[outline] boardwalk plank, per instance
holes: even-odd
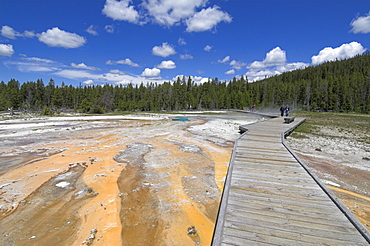
[[[329,197],[330,192],[325,190],[318,180],[317,182],[287,149],[282,143],[282,132],[286,131],[300,123],[301,118],[290,124],[283,124],[282,119],[279,118],[243,127],[250,130],[236,142],[229,171],[214,236],[213,245],[332,245],[368,245],[367,234],[358,228],[358,223],[353,220],[352,216],[346,216],[342,211],[345,206],[338,207],[334,201],[338,199]]]
[[[313,231],[309,234],[305,234],[302,230],[297,230],[303,227],[294,227],[294,230],[284,230],[283,227],[272,228],[261,226],[263,224],[257,223],[258,227],[258,235],[266,235],[269,240],[265,242],[275,242],[285,240],[287,239],[296,241],[296,245],[301,245],[301,243],[317,243],[319,242],[323,245],[360,245],[362,241],[356,240],[356,234],[348,234],[339,236],[338,233],[332,232],[331,233],[327,232],[326,234],[319,233],[319,230]],[[225,223],[225,227],[246,231],[255,231],[256,224],[249,224],[248,221],[251,222],[250,220],[246,220],[241,223],[233,221],[228,221]]]

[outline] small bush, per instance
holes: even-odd
[[[53,112],[51,108],[47,106],[45,106],[41,112],[41,115],[53,115]]]
[[[94,106],[90,109],[90,113],[97,114],[104,114],[105,112],[105,110],[100,106],[94,105],[96,106]]]

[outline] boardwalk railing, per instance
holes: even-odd
[[[292,124],[283,124],[283,118],[276,118],[270,120],[240,127],[244,132],[235,142],[223,190],[212,242],[212,246],[225,245],[314,245],[318,244],[329,245],[368,245],[370,241],[370,236],[368,231],[338,199],[307,167],[293,152],[283,139],[292,132],[305,119],[296,119]]]

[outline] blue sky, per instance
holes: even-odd
[[[178,76],[191,76],[199,83],[215,77],[222,81],[245,75],[249,81],[254,81],[295,69],[318,65],[326,61],[347,58],[363,53],[370,49],[370,1],[251,1],[237,0],[221,1],[199,0],[92,0],[88,1],[76,0],[52,0],[46,1],[0,0],[0,81],[6,82],[13,78],[23,82],[41,79],[46,83],[52,78],[58,86],[63,82],[68,85],[91,85],[118,84],[172,81]]]

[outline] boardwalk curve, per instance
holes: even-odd
[[[241,130],[246,132],[236,141],[230,163],[214,232],[212,246],[225,245],[370,245],[370,234],[366,229],[319,179],[313,174],[308,169],[284,142],[284,135],[289,133],[305,120],[297,117],[292,124],[284,124],[282,118],[279,117],[251,125],[241,126]]]

